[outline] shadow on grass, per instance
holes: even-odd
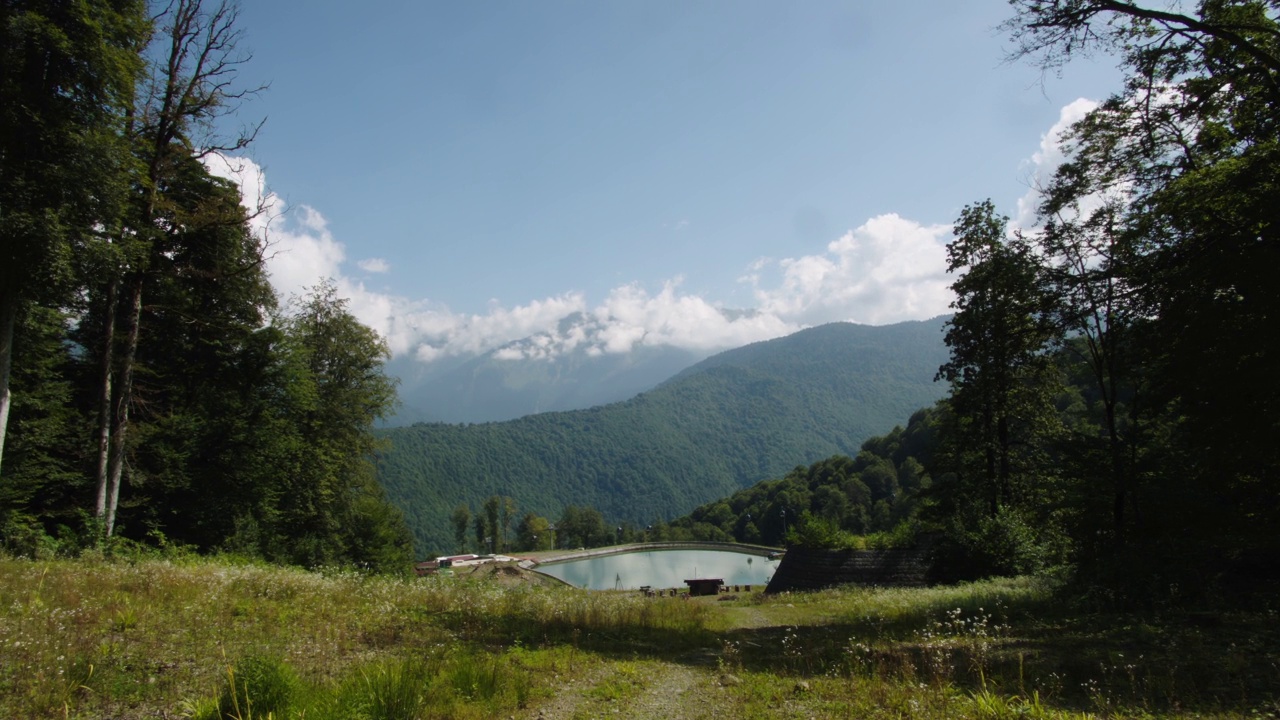
[[[490,649],[519,644],[529,647],[569,646],[615,660],[651,659],[709,668],[765,673],[800,679],[822,677],[873,678],[957,689],[966,693],[1039,698],[1048,708],[1099,713],[1276,711],[1280,688],[1280,627],[1271,613],[1167,614],[1159,618],[1110,614],[1076,615],[1044,594],[985,592],[918,596],[900,606],[858,607],[859,594],[851,594],[845,607],[836,600],[810,621],[713,632],[697,613],[678,613],[672,621],[660,605],[642,624],[630,618],[586,624],[517,613],[479,618],[465,612],[437,614],[429,622],[453,628],[460,640]],[[746,601],[746,607],[773,611],[784,599]],[[806,599],[797,597],[798,611],[786,610],[803,616]]]
[[[742,629],[725,632],[721,639],[732,662],[747,670],[800,677],[833,676],[896,678],[908,683],[950,684],[974,695],[983,691],[1026,697],[1035,692],[1045,704],[1064,710],[1101,712],[1280,712],[1280,626],[1270,614],[1170,615],[1157,620],[1123,615],[1096,615],[1069,617],[1046,605],[1042,615],[1015,613],[982,618],[948,610],[932,617],[900,617],[886,623],[873,618],[820,625]]]

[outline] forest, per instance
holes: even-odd
[[[237,85],[237,69],[247,60],[235,5],[191,0],[153,6],[138,0],[64,3],[6,0],[0,6],[0,315],[0,536],[10,552],[39,556],[142,545],[228,552],[306,566],[337,564],[396,570],[411,560],[411,542],[401,514],[387,502],[374,476],[372,423],[395,403],[395,384],[380,370],[389,353],[383,340],[353,317],[331,283],[321,283],[303,297],[278,300],[263,268],[267,241],[250,229],[251,216],[268,208],[245,209],[237,185],[210,173],[207,160],[233,157],[251,143],[256,127],[224,135],[242,100],[259,90]]]
[[[402,508],[421,554],[452,547],[449,510],[462,502],[476,511],[489,495],[508,496],[523,509],[556,518],[567,506],[592,506],[614,525],[645,527],[688,512],[691,508],[820,458],[856,451],[865,440],[884,431],[922,405],[934,403],[947,387],[933,380],[938,366],[948,358],[942,339],[943,318],[875,327],[845,323],[828,324],[717,354],[628,401],[582,410],[534,415],[506,422],[465,425],[430,423],[378,431],[391,445],[378,453],[379,478],[392,501]]]
[[[1274,441],[1280,397],[1275,375],[1280,293],[1275,282],[1280,161],[1280,6],[1273,2],[1207,0],[1188,13],[1101,0],[1014,0],[1015,15],[1004,27],[1015,44],[1014,56],[1051,71],[1083,53],[1118,53],[1128,76],[1123,91],[1100,105],[1066,133],[1066,160],[1040,192],[1036,228],[1017,230],[986,200],[962,210],[947,250],[956,299],[946,338],[952,357],[939,374],[952,384],[941,452],[953,474],[934,486],[942,517],[960,533],[1018,552],[1027,547],[1062,548],[1078,577],[1104,598],[1178,599],[1179,595],[1239,589],[1232,584],[1276,578],[1280,494],[1276,490],[1279,446]]]

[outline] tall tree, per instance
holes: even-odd
[[[123,115],[131,100],[140,63],[137,50],[147,28],[144,3],[134,0],[104,0],[69,3],[52,3],[29,0],[0,1],[0,456],[2,460],[10,405],[10,376],[15,338],[13,333],[21,304],[57,289],[66,289],[73,244],[92,236],[95,227],[112,224],[125,188],[123,178],[128,153],[119,140]]]
[[[464,504],[459,504],[454,510],[451,516],[451,522],[453,527],[456,546],[456,552],[460,553],[465,552],[466,544],[466,537],[471,518],[470,508]]]
[[[375,421],[389,413],[396,402],[395,381],[383,375],[382,367],[390,353],[384,340],[350,314],[332,282],[325,282],[313,289],[281,323],[285,331],[286,350],[290,356],[290,410],[295,443],[291,460],[293,468],[286,490],[279,499],[280,527],[285,556],[292,562],[309,565],[343,561],[351,555],[351,540],[343,530],[360,510],[358,502],[364,497],[386,502],[376,481],[373,457],[380,444],[371,431]]]
[[[952,384],[951,408],[959,419],[957,439],[963,449],[961,475],[972,480],[976,495],[982,498],[991,517],[1016,500],[1021,480],[1031,476],[1037,436],[1044,432],[1048,408],[1044,398],[1051,392],[1052,367],[1046,350],[1055,335],[1050,300],[1043,291],[1041,269],[1030,245],[1020,235],[1008,236],[1006,217],[998,216],[989,200],[964,208],[955,225],[955,240],[947,246],[949,272],[962,273],[951,286],[956,295],[954,316],[948,321],[945,341],[951,350],[951,358],[937,373]]]
[[[502,510],[503,506],[502,497],[495,495],[491,495],[484,502],[482,509],[491,540],[488,550],[496,552],[502,550]]]
[[[104,422],[97,435],[105,458],[100,460],[95,513],[109,537],[113,531],[131,423],[130,414],[134,399],[134,373],[143,323],[144,293],[150,275],[157,272],[170,248],[171,231],[183,221],[166,195],[189,158],[243,149],[255,133],[249,131],[229,141],[214,139],[207,131],[213,120],[231,110],[237,101],[253,91],[235,87],[236,68],[249,59],[240,46],[243,31],[237,27],[238,9],[226,0],[208,6],[203,0],[175,0],[156,18],[159,26],[149,49],[150,73],[132,107],[126,131],[137,159],[136,194],[115,238],[120,274],[110,278],[102,291],[108,317],[101,346],[102,386],[99,403],[112,405],[112,410],[99,412]],[[123,301],[120,322],[124,335],[122,346],[116,354],[116,302]]]
[[[279,484],[266,471],[281,471],[267,454],[277,428],[272,427],[272,402],[282,394],[271,339],[278,339],[278,329],[265,327],[275,306],[275,296],[263,266],[261,243],[249,227],[236,185],[211,175],[197,158],[190,157],[172,170],[166,193],[166,213],[172,222],[164,240],[167,250],[147,276],[143,291],[149,299],[144,317],[150,332],[149,341],[139,345],[135,360],[138,370],[134,391],[139,407],[134,417],[137,441],[130,449],[131,473],[136,480],[131,515],[183,542],[203,548],[213,547],[233,532],[232,526]]]

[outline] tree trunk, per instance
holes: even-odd
[[[113,534],[124,461],[125,447],[129,425],[129,410],[132,399],[132,378],[139,336],[143,286],[143,276],[138,274],[132,284],[126,347],[120,370],[120,382],[116,401],[115,426],[110,442],[112,450],[110,461],[109,496],[104,531],[107,538]]]
[[[9,384],[12,361],[14,331],[19,304],[16,289],[12,283],[6,282],[6,287],[0,291],[0,462],[3,458],[3,451],[11,400]]]
[[[103,335],[100,384],[98,424],[98,459],[96,477],[96,491],[95,518],[101,523],[105,522],[107,498],[112,415],[111,411],[113,350],[115,321],[119,280],[113,279],[109,285],[106,304],[105,325]]]

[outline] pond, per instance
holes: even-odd
[[[698,578],[722,578],[727,585],[752,585],[762,589],[777,568],[778,561],[761,556],[722,550],[649,550],[636,552],[588,558],[561,563],[539,565],[538,571],[563,580],[575,586],[593,590],[632,589],[648,586],[658,589],[685,588],[684,580]]]

